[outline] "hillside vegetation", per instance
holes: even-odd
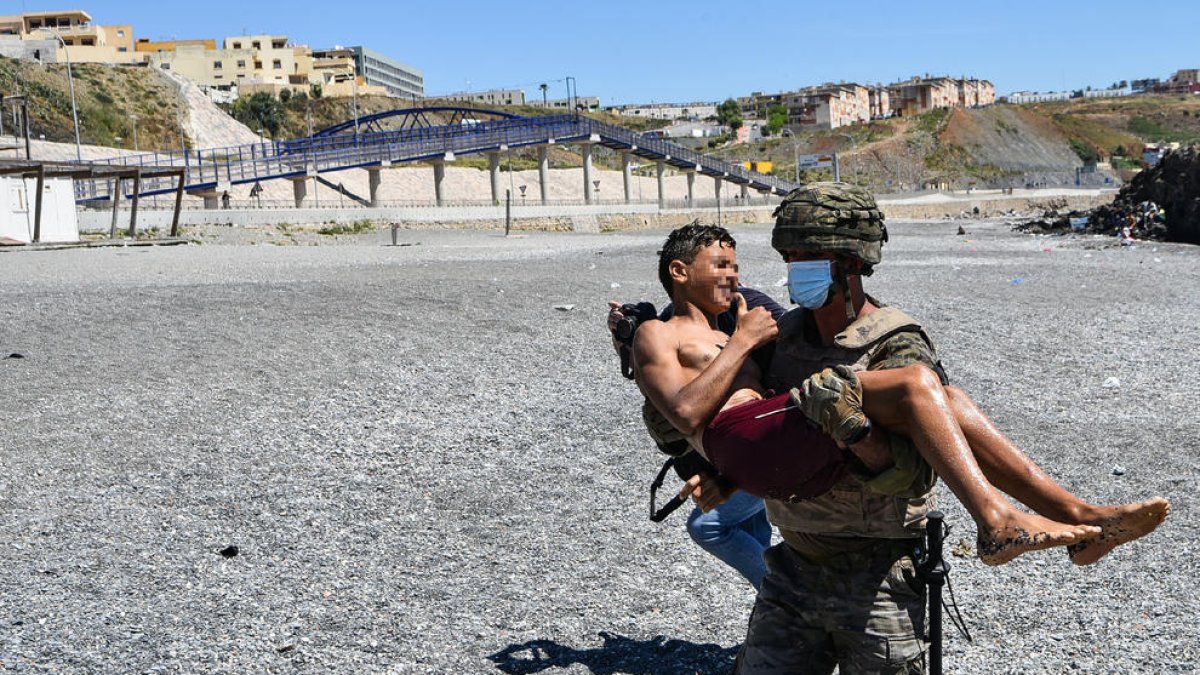
[[[133,115],[136,115],[138,148],[142,151],[181,148],[183,135],[180,120],[186,116],[184,105],[176,86],[154,69],[142,67],[118,67],[93,64],[73,64],[72,69],[81,143],[86,144],[134,149]],[[28,99],[31,138],[72,144],[75,140],[66,64],[40,64],[0,57],[0,93],[7,95],[25,93]],[[12,112],[10,107],[3,111],[5,134],[13,133]]]

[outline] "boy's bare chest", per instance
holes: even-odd
[[[724,332],[713,330],[693,330],[684,332],[679,335],[678,350],[680,364],[685,368],[698,371],[704,370],[720,353],[729,338]]]

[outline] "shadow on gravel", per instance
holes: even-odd
[[[629,674],[634,675],[676,675],[680,673],[727,673],[732,671],[734,658],[740,646],[723,648],[715,644],[700,644],[657,636],[648,640],[637,640],[601,630],[604,643],[601,647],[581,650],[559,644],[551,640],[532,640],[519,644],[513,644],[487,658],[495,663],[498,669],[511,675],[526,675],[551,669],[579,664],[587,668],[595,675]]]

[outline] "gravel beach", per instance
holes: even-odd
[[[502,236],[491,230],[403,230],[397,246],[382,229],[319,246],[220,245],[0,252],[0,670],[17,672],[526,673],[720,673],[729,670],[753,602],[752,588],[688,540],[682,511],[657,526],[647,520],[647,487],[661,460],[641,428],[636,387],[621,378],[603,325],[607,299],[663,301],[654,255],[666,232]],[[946,670],[953,673],[1194,673],[1200,656],[1197,482],[1200,477],[1200,362],[1196,357],[1200,248],[1158,243],[1125,248],[1104,237],[1040,237],[1014,233],[1003,221],[890,222],[891,240],[867,291],[925,321],[953,381],[970,392],[1008,433],[1067,487],[1097,502],[1124,502],[1161,494],[1172,501],[1172,515],[1159,531],[1087,568],[1073,567],[1062,550],[1031,553],[1002,568],[986,568],[973,557],[951,557],[953,589],[975,642],[947,625]],[[784,267],[769,246],[769,225],[735,227],[745,281],[785,300]],[[944,486],[941,503],[953,528],[948,544],[974,541],[974,526]]]

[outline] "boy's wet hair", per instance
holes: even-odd
[[[671,232],[659,253],[659,279],[669,298],[673,293],[673,284],[669,271],[669,265],[674,260],[679,260],[687,264],[693,263],[699,251],[715,243],[719,243],[735,249],[736,243],[729,231],[722,227],[713,225],[703,225],[696,220]]]

